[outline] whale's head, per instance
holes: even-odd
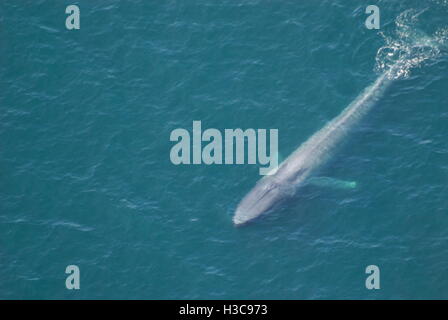
[[[270,210],[276,204],[291,193],[291,187],[287,188],[281,184],[279,184],[272,176],[267,176],[259,181],[253,189],[242,199],[238,205],[233,218],[233,222],[237,227],[245,224]]]

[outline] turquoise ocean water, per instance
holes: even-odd
[[[407,37],[416,27],[444,39],[448,22],[447,1],[355,1],[337,0],[273,1],[269,0],[119,1],[21,1],[3,0],[0,4],[0,299],[101,299],[133,298],[156,299],[413,299],[448,298],[448,51],[416,47]],[[307,187],[275,212],[241,229],[231,225],[235,206],[260,178],[257,165],[173,165],[170,160],[170,132],[177,128],[192,129],[192,120],[201,120],[203,128],[278,128],[280,153],[285,157],[345,108],[367,86],[406,52],[412,58],[385,94],[324,169],[325,175],[358,182],[354,191]],[[381,30],[369,30],[364,26],[366,5],[375,4],[381,9]],[[76,3],[81,11],[81,30],[65,29],[65,7]],[[73,263],[81,270],[81,290],[65,289],[65,268]],[[367,290],[365,268],[374,263],[381,271],[381,290]],[[415,12],[426,9],[414,22]]]

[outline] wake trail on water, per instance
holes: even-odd
[[[389,34],[385,32],[378,33],[383,37],[385,44],[377,50],[376,59],[375,71],[382,74],[386,74],[387,78],[393,80],[407,78],[409,77],[412,69],[422,66],[423,62],[430,59],[434,59],[439,57],[448,50],[448,27],[440,27],[431,35],[425,34],[420,26],[420,18],[430,10],[428,8],[421,10],[409,9],[401,13],[395,20],[395,30]]]

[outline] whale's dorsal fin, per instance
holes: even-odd
[[[309,184],[321,187],[329,187],[337,189],[354,189],[358,186],[356,181],[351,181],[343,180],[327,177],[312,177],[307,180],[307,184]]]

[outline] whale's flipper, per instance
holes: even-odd
[[[357,183],[354,181],[349,181],[343,180],[327,177],[312,177],[307,180],[307,184],[309,184],[321,187],[329,187],[337,189],[354,189],[357,187]]]

